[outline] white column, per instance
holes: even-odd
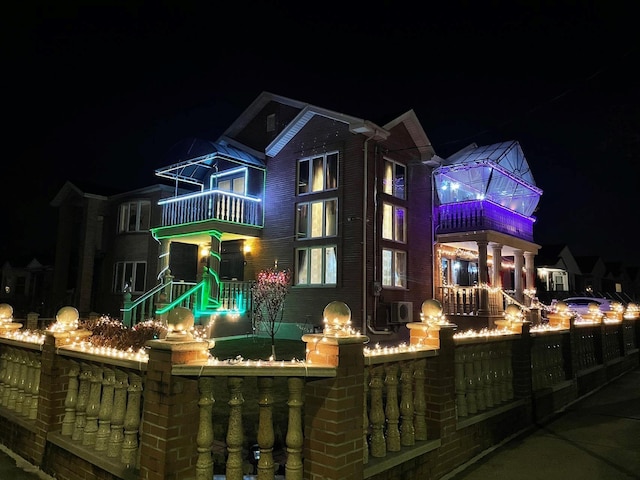
[[[491,244],[492,252],[493,263],[492,278],[492,286],[496,288],[502,287],[501,267],[502,259],[502,244]]]
[[[534,262],[535,254],[532,252],[524,252],[525,270],[526,274],[525,279],[525,288],[530,291],[535,290],[535,271]],[[527,305],[530,305],[530,297],[527,297],[526,302]]]
[[[478,273],[479,285],[483,287],[487,285],[488,281],[487,260],[487,241],[477,241],[478,253],[479,258],[478,263]],[[484,288],[479,289],[479,309],[478,314],[489,314],[488,303],[488,291]]]
[[[514,281],[515,297],[519,302],[523,302],[523,284],[522,275],[524,258],[523,257],[523,250],[514,250]]]

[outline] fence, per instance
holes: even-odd
[[[628,318],[613,322],[577,324],[573,319],[565,329],[522,324],[517,331],[497,330],[489,333],[458,332],[455,325],[408,324],[408,344],[370,347],[363,335],[307,334],[301,338],[307,345],[306,361],[217,360],[210,355],[211,343],[200,341],[150,340],[146,353],[125,353],[88,347],[77,332],[65,333],[0,329],[0,415],[5,419],[0,441],[17,454],[59,479],[211,479],[218,474],[232,480],[253,474],[260,479],[389,479],[409,475],[439,478],[498,443],[551,416],[571,402],[639,365],[637,318]]]

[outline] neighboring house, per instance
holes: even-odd
[[[68,181],[63,186],[50,204],[58,209],[58,222],[53,289],[52,296],[57,308],[67,305],[75,306],[83,317],[93,312],[120,318],[125,288],[129,288],[133,294],[141,294],[157,284],[158,244],[149,233],[150,226],[160,221],[159,200],[175,193],[174,188],[164,185],[156,185],[123,193],[113,191],[105,192],[103,187],[79,185]]]
[[[535,259],[535,263],[537,278],[537,297],[544,303],[549,304],[552,299],[560,299],[568,296],[568,292],[575,292],[576,278],[581,275],[580,269],[568,245],[558,244],[553,245],[543,245]]]
[[[606,265],[602,257],[595,255],[583,255],[574,257],[580,269],[581,276],[576,279],[576,292],[583,292],[597,296],[604,296],[603,283],[603,279],[606,275],[607,269]]]
[[[0,303],[10,304],[14,310],[14,318],[24,319],[28,313],[35,312],[42,316],[51,316],[54,312],[54,307],[49,296],[51,289],[53,277],[53,266],[48,263],[41,263],[37,258],[33,258],[29,261],[17,259],[12,262],[7,261],[2,265],[0,291]]]

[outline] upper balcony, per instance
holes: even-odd
[[[542,191],[537,187],[521,148],[517,141],[510,141],[479,147],[473,144],[446,159],[442,164],[433,171],[434,190],[437,195],[434,200],[436,234],[453,233],[461,233],[484,230],[491,230],[529,241],[533,241],[533,226],[535,219],[532,215],[536,210]]]
[[[160,200],[159,204],[162,208],[162,224],[158,229],[165,229],[167,234],[190,233],[215,229],[235,233],[246,233],[247,229],[261,228],[263,224],[263,211],[265,172],[264,162],[256,156],[222,142],[215,143],[201,140],[192,140],[181,145],[177,154],[182,160],[155,171],[157,176],[174,180],[176,185],[175,196]]]
[[[533,230],[534,218],[523,215],[489,201],[477,200],[441,205],[436,210],[435,234],[473,232],[471,231],[491,230],[529,241],[533,241]]]

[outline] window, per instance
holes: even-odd
[[[115,266],[113,287],[113,291],[117,293],[121,293],[126,291],[129,287],[132,293],[143,293],[146,289],[146,262],[117,262]]]
[[[244,195],[246,191],[246,175],[247,171],[246,167],[242,167],[220,172],[211,175],[210,180],[210,188],[228,192],[232,192],[240,195]]]
[[[406,252],[398,250],[386,249],[382,249],[382,286],[387,287],[406,288]]]
[[[323,247],[301,248],[296,250],[296,272],[295,285],[335,285],[337,282],[337,250],[336,246],[327,246]]]
[[[335,236],[337,233],[337,199],[331,199],[322,201],[301,203],[297,205],[296,212],[297,238],[300,239],[315,238]]]
[[[337,173],[338,169],[338,153],[334,152],[315,157],[299,160],[298,165],[298,184],[297,193],[298,195],[329,190],[336,189],[338,185]]]
[[[383,192],[398,198],[405,199],[406,192],[405,188],[406,168],[404,165],[395,162],[391,160],[385,159],[383,181]]]
[[[119,228],[118,232],[132,232],[145,231],[149,229],[150,221],[150,202],[146,200],[125,203],[120,206]]]
[[[387,203],[383,203],[382,235],[383,239],[406,243],[406,208],[395,206]]]

